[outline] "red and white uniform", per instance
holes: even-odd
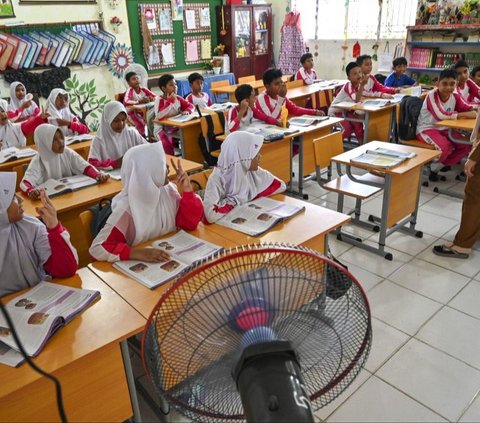
[[[476,105],[476,104],[480,104],[480,88],[472,79],[468,79],[462,86],[457,83],[456,92],[460,94],[463,99],[468,103]]]
[[[295,78],[297,80],[303,80],[306,85],[309,85],[318,80],[317,72],[313,69],[309,70],[307,70],[303,67],[297,71]]]
[[[264,92],[258,95],[255,104],[256,111],[255,112],[255,118],[259,119],[267,123],[275,125],[281,117],[282,106],[285,106],[290,116],[311,115],[316,115],[317,110],[313,109],[303,108],[296,105],[291,101],[289,99],[278,96],[275,99]]]
[[[163,96],[155,98],[155,119],[160,120],[175,116],[185,111],[192,113],[194,110],[194,105],[177,95],[174,98],[167,98]],[[172,135],[177,129],[176,127],[170,127],[166,128],[156,122],[154,125],[154,133],[157,140],[161,141],[164,148],[165,154],[174,155],[174,143]]]
[[[418,119],[416,133],[419,140],[435,146],[438,149],[442,151],[439,161],[445,165],[449,165],[456,164],[468,154],[472,145],[456,143],[451,140],[447,128],[436,126],[435,123],[442,120],[456,120],[459,112],[465,112],[471,110],[471,106],[464,101],[460,94],[455,92],[445,101],[441,100],[437,88],[429,92],[424,102]]]
[[[226,126],[228,134],[229,133],[239,130],[245,130],[251,123],[254,116],[254,111],[249,107],[245,115],[240,120],[238,117],[239,110],[239,106],[232,108],[228,111]]]
[[[188,94],[185,99],[187,101],[195,106],[197,106],[201,109],[205,108],[211,105],[212,103],[208,93],[202,92],[200,92],[200,95],[195,95],[192,93]]]
[[[201,199],[194,192],[185,192],[180,196],[176,187],[172,182],[165,183],[167,172],[167,167],[166,157],[162,147],[158,142],[134,147],[128,150],[124,157],[122,167],[122,179],[124,186],[121,192],[112,200],[112,213],[109,217],[105,226],[93,241],[89,253],[97,260],[105,260],[109,261],[126,260],[130,258],[132,248],[144,242],[155,239],[174,230],[178,227],[187,230],[194,230],[203,216],[203,207]]]
[[[141,87],[137,90],[131,87],[129,87],[125,93],[123,103],[127,108],[129,117],[133,122],[136,128],[143,137],[145,134],[145,128],[146,122],[145,122],[143,113],[140,111],[132,109],[128,109],[128,106],[138,105],[141,101],[147,97],[156,98],[155,94],[147,88]]]
[[[378,82],[378,81],[373,75],[369,75],[369,78],[364,88],[363,95],[367,97],[380,97],[384,93],[391,94],[395,94],[396,89],[392,87],[387,87]]]
[[[335,108],[335,104],[346,101],[351,101],[356,102],[356,94],[357,90],[349,80],[342,88],[338,94],[334,99],[328,110],[328,116],[343,117],[343,112],[339,109]],[[353,121],[345,120],[340,123],[344,129],[343,138],[350,138],[353,131],[356,137],[359,142],[363,142],[364,132],[363,123]],[[346,111],[346,117],[348,117],[359,119],[361,115],[351,111]]]

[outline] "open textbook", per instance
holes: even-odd
[[[8,161],[15,160],[23,158],[31,157],[37,154],[36,150],[29,148],[22,148],[22,149],[15,147],[9,147],[0,151],[0,164]]]
[[[281,128],[275,125],[269,125],[259,121],[255,121],[245,129],[248,132],[263,136],[265,141],[272,141],[279,140],[283,139],[286,135],[292,134],[298,132],[298,129]]]
[[[396,166],[408,159],[416,156],[416,153],[412,152],[403,152],[392,150],[385,148],[378,148],[374,150],[368,150],[364,153],[357,157],[350,159],[352,163],[366,164],[379,167],[386,168],[391,168]]]
[[[221,225],[252,236],[258,236],[269,230],[270,228],[304,210],[306,208],[271,199],[262,197],[240,206],[236,206],[233,210],[216,222]]]
[[[46,182],[40,185],[40,188],[44,188],[47,193],[50,197],[61,194],[78,190],[96,184],[97,182],[96,180],[85,175],[74,175],[76,176],[66,177],[58,180],[52,179],[47,180]]]
[[[197,111],[192,113],[188,114],[179,114],[172,117],[169,117],[168,120],[181,123],[184,122],[195,119],[200,118],[200,116]]]
[[[7,309],[19,337],[28,355],[32,357],[38,355],[50,337],[57,331],[82,311],[100,295],[98,291],[79,289],[48,282],[41,282],[33,288],[22,295],[16,297],[6,304]],[[9,326],[0,312],[0,363],[15,367],[22,362],[23,358],[14,339]]]
[[[223,103],[215,103],[205,108],[208,110],[217,111],[224,111],[237,106],[238,105],[237,103],[229,102],[225,102]]]
[[[299,126],[308,126],[316,124],[329,119],[329,116],[321,116],[301,115],[303,116],[294,117],[289,119],[289,123],[292,125]]]
[[[109,170],[105,169],[106,171],[106,173],[108,173],[112,179],[119,181],[121,180],[121,168],[113,169],[110,168]]]
[[[134,260],[119,261],[115,262],[113,266],[142,284],[151,289],[167,282],[178,275],[184,270],[191,265],[215,254],[223,250],[223,248],[198,238],[183,231],[180,231],[173,236],[152,242],[152,247],[160,249],[164,251],[170,255],[170,260],[163,262],[146,262]]]
[[[76,135],[66,136],[65,139],[65,145],[67,146],[85,141],[88,141],[93,139],[94,138],[94,134],[79,134],[81,135]]]

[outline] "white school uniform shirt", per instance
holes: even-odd
[[[249,170],[252,161],[258,154],[263,144],[263,136],[241,131],[237,131],[227,136],[223,142],[217,165],[208,180],[204,197],[204,211],[206,219],[212,223],[225,215],[215,211],[217,207],[242,205],[252,200],[259,194],[267,189],[273,182],[275,178],[271,173],[261,168],[256,171]]]
[[[340,113],[343,111],[340,109],[335,109],[334,105],[346,101],[351,101],[356,102],[356,90],[350,81],[344,84],[344,85],[340,91],[335,97],[330,106],[328,110],[328,115],[333,117],[336,113]]]
[[[228,135],[230,132],[239,130],[244,131],[249,127],[252,122],[253,118],[253,110],[249,107],[247,111],[243,117],[239,121],[239,126],[235,120],[237,119],[239,110],[238,111],[238,107],[232,107],[228,112],[226,125],[226,134]]]
[[[138,132],[134,127],[126,125],[121,133],[114,132],[110,125],[114,120],[122,111],[127,116],[127,111],[122,103],[115,101],[111,101],[105,106],[97,133],[92,142],[89,154],[89,159],[95,159],[100,161],[109,160],[116,160],[122,157],[132,147],[146,143],[146,141]]]
[[[56,120],[58,118],[67,120],[71,122],[74,121],[75,117],[70,111],[69,106],[69,98],[68,94],[64,89],[56,88],[51,91],[47,100],[46,105],[46,111],[51,115],[48,119],[49,123],[56,126],[61,129],[65,136],[73,135],[75,133],[71,129],[66,126],[59,127]],[[56,99],[59,94],[66,95],[67,99],[66,105],[63,109],[58,109],[55,104]]]
[[[211,103],[209,95],[205,92],[201,92],[200,96],[193,95],[193,93],[187,94],[186,99],[187,101],[195,106],[197,106],[201,109],[208,107]]]
[[[16,89],[19,85],[23,86],[26,92],[25,86],[20,82],[16,81],[11,83],[9,88],[10,94],[10,102],[8,107],[8,111],[16,112],[26,102],[25,97],[23,99],[19,100],[16,95]],[[36,110],[37,110],[37,106],[33,100],[31,104],[28,108],[22,110],[20,114],[16,118],[26,118],[34,115]]]
[[[316,71],[312,68],[308,73],[303,66],[297,72],[295,80],[303,80],[306,85],[310,85],[315,82],[318,78]]]
[[[261,92],[257,97],[255,105],[257,107],[266,115],[275,119],[280,119],[281,115],[282,107],[285,102],[285,98],[278,96],[276,100],[264,92]],[[272,110],[269,109],[272,108]]]
[[[119,260],[117,256],[106,252],[102,245],[112,231],[114,227],[121,231],[125,236],[128,245],[134,246],[173,231],[176,229],[176,216],[180,201],[180,195],[175,185],[170,182],[164,185],[166,176],[166,157],[161,143],[153,143],[133,147],[125,154],[121,171],[121,175],[124,186],[121,192],[112,200],[112,213],[104,227],[93,241],[89,251],[92,256],[98,259],[113,261]]]
[[[10,147],[15,147],[20,148],[26,146],[26,138],[22,131],[21,127],[22,123],[13,123],[7,118],[7,123],[0,127],[0,142],[2,142],[1,150]],[[8,108],[8,104],[6,100],[0,98],[0,109],[7,113]]]
[[[34,136],[34,140],[38,150],[38,154],[31,161],[25,173],[21,184],[22,190],[27,191],[28,187],[23,185],[23,181],[27,181],[35,187],[40,185],[50,179],[57,179],[83,174],[84,170],[91,165],[86,161],[76,152],[66,147],[62,154],[53,153],[52,144],[54,136],[59,127],[48,124],[41,124],[35,131]]]
[[[416,133],[418,134],[428,129],[436,129],[441,130],[446,128],[435,125],[436,122],[443,120],[453,120],[457,119],[459,106],[463,110],[469,110],[468,106],[458,93],[452,93],[445,102],[442,102],[438,93],[438,89],[434,89],[428,93],[423,103],[417,123]]]

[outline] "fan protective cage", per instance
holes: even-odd
[[[315,409],[325,406],[343,392],[357,376],[368,356],[372,340],[370,308],[365,293],[356,279],[343,267],[314,251],[301,247],[279,244],[266,245],[256,244],[222,252],[212,259],[193,266],[186,270],[160,299],[147,322],[142,343],[144,367],[158,393],[163,396],[179,411],[192,420],[203,422],[244,421],[243,408],[232,372],[241,355],[243,334],[235,328],[235,321],[230,314],[241,304],[261,301],[269,316],[268,327],[281,339],[290,341],[299,358],[304,385]],[[327,284],[333,283],[332,277],[353,282],[344,296],[334,300],[325,295]],[[256,313],[243,317],[255,321]]]
[[[130,65],[124,70],[123,75],[123,82],[124,86],[128,89],[129,85],[127,81],[126,82],[125,77],[128,73],[133,72],[137,74],[139,78],[140,85],[144,87],[147,87],[148,83],[148,74],[145,68],[141,65],[137,63],[133,63]]]

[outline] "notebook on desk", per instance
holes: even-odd
[[[381,168],[392,168],[400,164],[408,159],[415,157],[417,153],[409,152],[401,152],[384,148],[378,148],[374,150],[367,150],[363,153],[358,156],[349,160],[353,163],[361,164],[365,164]]]

